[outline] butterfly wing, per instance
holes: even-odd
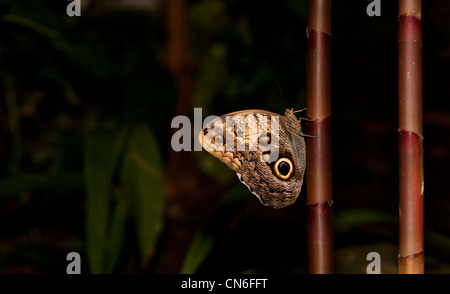
[[[206,150],[219,159],[236,172],[240,181],[248,187],[251,193],[257,196],[261,203],[276,208],[282,208],[295,202],[301,190],[305,168],[305,146],[304,139],[300,136],[301,130],[300,124],[293,113],[287,111],[284,116],[264,110],[245,110],[223,115],[210,122],[199,134],[199,141]]]

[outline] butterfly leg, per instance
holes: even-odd
[[[302,132],[300,132],[300,134],[302,137],[315,138],[321,138],[319,136],[315,136],[306,134]]]

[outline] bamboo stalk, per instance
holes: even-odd
[[[161,249],[158,262],[154,273],[176,273],[180,271],[182,261],[189,248],[190,243],[195,233],[196,227],[185,225],[192,221],[193,215],[189,212],[197,210],[200,200],[193,191],[199,191],[197,187],[196,174],[192,171],[196,166],[193,152],[176,152],[171,148],[169,148],[165,174],[166,213],[164,226],[167,233],[163,235],[160,241]],[[193,67],[190,57],[189,20],[188,16],[189,8],[189,0],[167,0],[163,2],[165,6],[167,38],[166,45],[166,65],[172,74],[175,82],[177,94],[175,115],[184,115],[192,118]],[[186,202],[186,195],[192,196]],[[170,264],[165,260],[171,260]]]
[[[307,194],[307,237],[308,259],[308,272],[320,274],[334,273],[333,240],[332,201],[331,139],[331,0],[310,0],[308,11],[307,44],[307,78],[306,89],[307,117],[311,120],[307,125],[306,132],[316,138],[308,138],[307,145],[307,167],[306,172]]]
[[[422,91],[422,23],[421,0],[399,0],[399,35],[398,39],[399,51],[399,170],[399,244],[398,273],[424,273],[423,215],[423,189],[424,185],[423,166]]]
[[[191,99],[193,83],[192,72],[192,67],[189,60],[188,17],[187,13],[188,9],[188,0],[166,0],[167,22],[167,44],[166,46],[167,56],[166,60],[167,66],[173,74],[177,85],[177,96],[178,96],[176,113],[179,115],[191,115],[192,110]]]

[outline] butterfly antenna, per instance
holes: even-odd
[[[299,110],[293,111],[293,113],[297,113],[305,111],[307,108],[304,108]]]
[[[286,106],[283,95],[278,79],[275,79],[279,93],[280,93],[280,97],[282,101],[284,109],[286,109]]]

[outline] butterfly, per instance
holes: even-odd
[[[220,160],[237,173],[239,180],[248,187],[249,191],[257,197],[263,205],[282,208],[292,204],[296,201],[302,187],[306,166],[306,152],[304,136],[299,119],[295,115],[296,111],[287,108],[283,116],[269,111],[256,109],[239,111],[223,115],[214,119],[205,125],[198,135],[199,142],[205,150]]]

